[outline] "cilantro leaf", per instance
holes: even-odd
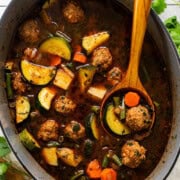
[[[179,37],[180,31],[180,22],[178,21],[176,16],[173,16],[169,18],[164,21],[164,23],[175,45],[176,45],[177,51],[180,57],[180,35]]]
[[[0,163],[0,175],[4,175],[6,172],[8,168],[8,164],[4,162]]]
[[[4,137],[0,137],[0,157],[2,157],[8,154],[9,152],[10,154],[10,150],[11,151],[5,138]]]
[[[166,0],[154,0],[152,3],[152,7],[154,11],[158,14],[161,14],[163,11],[164,13],[164,11],[167,6],[166,2],[164,1]]]

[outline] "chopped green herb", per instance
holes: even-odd
[[[9,153],[10,153],[10,149],[7,143],[7,142],[4,137],[0,137],[0,157],[3,157]]]
[[[152,2],[152,6],[153,10],[155,10],[157,14],[159,14],[163,12],[164,12],[165,8],[167,7],[167,5],[165,1],[166,0],[155,0]]]
[[[73,132],[78,132],[80,130],[80,126],[79,123],[75,123],[73,126]]]

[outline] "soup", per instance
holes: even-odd
[[[146,34],[140,67],[140,77],[143,84],[154,101],[156,105],[156,120],[149,136],[141,140],[135,137],[136,131],[146,131],[148,126],[142,129],[131,127],[126,119],[129,109],[142,106],[143,111],[140,115],[151,113],[148,107],[144,110],[146,103],[140,95],[140,102],[132,107],[126,107],[123,111],[124,116],[121,122],[123,128],[122,133],[114,135],[113,128],[113,123],[110,131],[105,130],[99,118],[99,108],[104,95],[123,78],[126,71],[129,59],[129,52],[131,32],[131,14],[113,1],[97,1],[93,0],[81,1],[61,1],[51,0],[38,5],[33,11],[19,26],[7,58],[5,66],[6,85],[7,95],[12,116],[17,128],[21,140],[27,149],[42,167],[56,179],[102,179],[110,176],[115,179],[145,179],[157,165],[163,153],[170,133],[171,123],[172,108],[168,78],[168,73],[159,53],[149,34]],[[120,95],[116,96],[111,100],[109,108],[113,110],[109,116],[117,118],[120,115],[114,111],[115,105],[114,99],[120,98],[119,102],[121,106],[126,93],[124,92]],[[150,117],[146,115],[142,122],[149,123]],[[126,152],[133,153],[130,157]],[[107,129],[111,127],[109,124]]]

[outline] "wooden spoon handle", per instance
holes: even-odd
[[[134,0],[133,19],[131,43],[130,56],[130,60],[127,72],[127,78],[133,77],[133,75],[135,79],[138,78],[138,70],[140,59],[140,58],[144,37],[146,30],[148,17],[151,6],[151,0]]]

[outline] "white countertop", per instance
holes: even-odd
[[[166,0],[167,6],[167,7],[164,13],[161,14],[160,17],[162,20],[166,20],[165,19],[174,15],[177,16],[177,17],[180,22],[180,5],[177,5],[176,1],[177,2],[180,4],[180,0]],[[168,180],[179,180],[180,178],[180,157],[179,157],[175,166],[167,179]],[[0,0],[0,19],[2,15],[5,10],[7,5],[8,5],[11,0]],[[11,154],[13,161],[17,161],[16,162],[18,161],[16,160],[14,155],[12,154]],[[0,129],[0,136],[4,136],[3,135],[1,128]]]

